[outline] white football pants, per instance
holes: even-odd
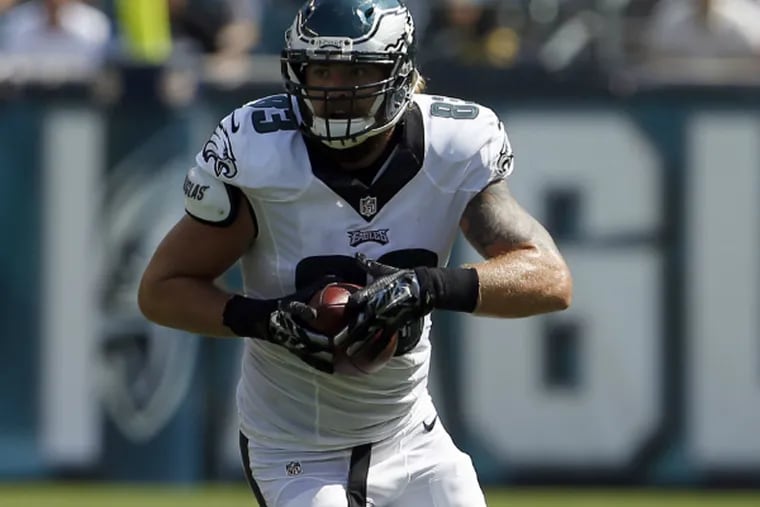
[[[244,435],[240,436],[241,451],[247,478],[261,507],[485,507],[485,500],[470,458],[456,447],[440,421],[431,416],[426,423],[415,425],[385,441],[339,451],[300,453],[273,452],[255,447]]]

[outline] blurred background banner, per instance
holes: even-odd
[[[760,262],[760,4],[756,1],[409,0],[418,21],[422,70],[432,94],[451,95],[488,105],[503,118],[516,153],[516,170],[510,183],[517,199],[553,232],[576,278],[574,304],[568,312],[520,321],[435,314],[432,390],[451,435],[470,454],[486,484],[760,485]],[[239,365],[239,341],[206,339],[148,324],[139,314],[135,299],[140,273],[160,238],[183,213],[182,178],[207,135],[230,109],[263,95],[280,92],[278,49],[298,3],[248,0],[186,0],[148,1],[1,0],[0,9],[0,217],[0,480],[80,478],[178,483],[240,479],[234,395]],[[451,262],[474,261],[478,256],[460,240]],[[234,288],[240,282],[233,272],[224,282]]]

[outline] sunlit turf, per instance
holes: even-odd
[[[140,485],[71,484],[11,483],[0,483],[0,507],[167,507],[171,506],[192,507],[222,507],[245,506],[255,507],[256,503],[248,489],[243,485],[201,485],[189,487],[175,487]],[[532,488],[528,489],[488,489],[487,494],[489,507],[659,507],[700,507],[704,506],[749,507],[760,507],[760,491],[717,491],[609,489],[550,489]]]

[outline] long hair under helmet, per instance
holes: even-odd
[[[331,148],[340,149],[351,148],[371,137],[387,130],[397,123],[410,102],[418,77],[414,62],[415,48],[414,24],[410,12],[401,0],[310,0],[298,12],[292,25],[286,32],[286,44],[281,56],[281,68],[286,90],[298,103],[302,126],[305,131]],[[342,88],[305,86],[304,67],[313,62],[371,63],[386,65],[390,72],[383,80],[365,85]],[[313,100],[330,100],[328,96],[335,98],[336,94],[341,95],[341,100],[350,102],[350,111],[347,119],[326,119],[315,115]],[[373,98],[374,102],[366,115],[356,116],[356,100]]]

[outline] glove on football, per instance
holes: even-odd
[[[354,316],[352,323],[335,337],[336,344],[353,343],[374,335],[381,329],[387,333],[397,330],[406,324],[427,314],[434,308],[434,299],[431,291],[425,283],[426,277],[420,273],[427,268],[401,269],[386,265],[371,259],[362,254],[357,254],[356,259],[360,267],[373,277],[372,283],[351,295],[347,304],[347,311]]]

